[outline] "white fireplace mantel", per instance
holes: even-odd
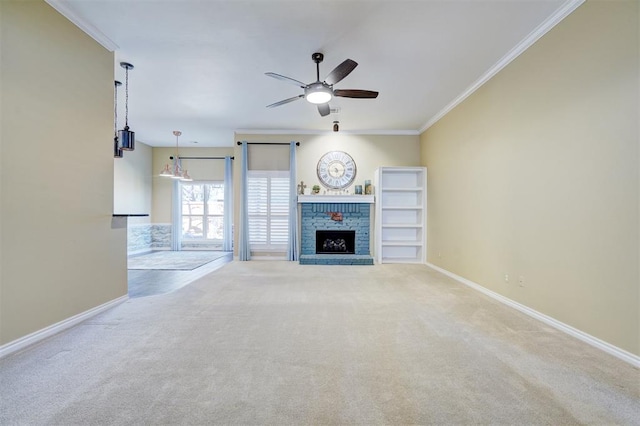
[[[374,204],[374,195],[321,195],[298,195],[298,203],[363,203]]]

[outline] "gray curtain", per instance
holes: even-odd
[[[298,260],[298,209],[297,196],[296,173],[296,142],[290,142],[290,154],[289,158],[290,166],[290,183],[289,220],[288,229],[289,237],[287,252],[287,260],[292,261]]]
[[[226,156],[225,159],[224,182],[224,207],[223,230],[224,237],[223,244],[223,251],[233,251],[233,175],[232,160],[230,156]]]
[[[241,186],[240,219],[238,245],[238,255],[240,261],[247,261],[251,259],[250,250],[249,236],[248,213],[248,194],[247,192],[248,180],[247,176],[248,172],[248,143],[243,140],[242,145],[241,174]]]

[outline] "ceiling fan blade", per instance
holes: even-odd
[[[276,79],[292,84],[302,88],[306,88],[306,84],[297,80],[278,74],[270,72],[265,73],[265,76],[266,75]]]
[[[329,85],[333,85],[337,83],[343,79],[348,75],[357,67],[358,63],[350,59],[347,59],[344,61],[328,74],[324,81]]]
[[[328,103],[324,103],[326,104],[318,104],[317,107],[319,112],[322,117],[326,116],[330,114],[330,107]]]
[[[348,89],[335,89],[334,92],[334,96],[352,98],[377,98],[379,92],[375,91],[366,90]]]
[[[302,95],[300,95],[283,100],[266,106],[269,108],[275,107],[289,103],[295,101],[299,99],[304,98],[304,95],[300,94]]]

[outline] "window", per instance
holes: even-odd
[[[249,239],[252,250],[286,251],[288,240],[289,203],[289,171],[261,171],[249,170],[247,177]]]
[[[224,237],[224,228],[223,224],[224,212],[224,182],[199,182],[197,183],[181,183],[182,200],[181,202],[182,224],[182,239],[186,241],[222,241]]]

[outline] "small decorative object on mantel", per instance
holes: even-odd
[[[313,185],[312,190],[312,194],[319,194],[320,190],[320,186],[318,185]]]
[[[302,180],[297,186],[298,191],[298,195],[304,195],[304,190],[306,189],[307,185],[306,186]]]
[[[363,191],[362,193],[362,185],[355,185],[355,194],[358,195],[362,195]]]
[[[340,212],[327,212],[327,215],[329,215],[331,219],[331,220],[341,222],[343,221],[343,214]]]
[[[365,193],[366,195],[370,195],[373,193],[372,190],[371,180],[365,180]]]

